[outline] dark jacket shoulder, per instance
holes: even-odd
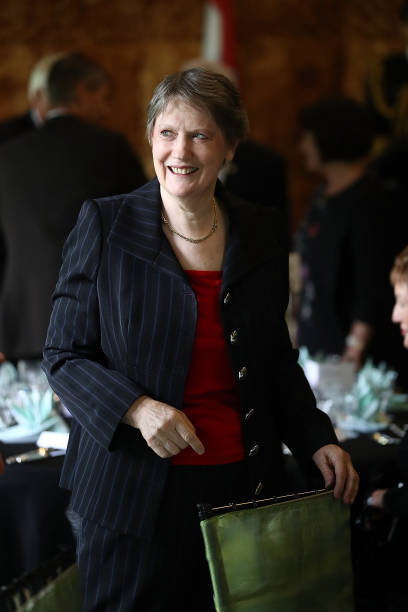
[[[0,144],[4,143],[17,137],[25,133],[35,130],[36,128],[29,112],[23,114],[15,116],[0,122]]]

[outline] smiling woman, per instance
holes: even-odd
[[[406,545],[408,534],[408,431],[406,431],[397,452],[396,461],[396,473],[391,487],[373,490],[366,501],[367,505],[382,509],[386,513],[384,517],[389,516],[394,517],[393,526],[388,535],[387,542],[377,549],[381,553],[382,560],[374,556],[374,560],[380,569],[381,576],[385,586],[384,592],[387,596],[387,610],[408,610],[408,598],[406,586],[406,564],[400,562],[406,553]],[[390,275],[390,279],[394,289],[395,303],[392,315],[392,321],[400,326],[404,347],[408,350],[408,245],[395,259]],[[373,522],[380,525],[381,516],[376,515]],[[370,578],[377,569],[369,565]],[[386,605],[386,601],[380,601],[381,609]],[[395,486],[397,475],[400,482]]]
[[[72,491],[71,508],[82,518],[77,552],[84,611],[211,612],[215,608],[196,507],[201,502],[219,505],[277,494],[286,488],[281,448],[283,440],[307,467],[317,465],[327,486],[334,486],[334,494],[350,504],[356,495],[358,479],[347,454],[340,449],[328,417],[318,409],[290,342],[285,320],[287,300],[287,266],[286,237],[277,211],[232,197],[216,178],[224,162],[232,159],[237,143],[247,134],[247,116],[238,92],[226,77],[196,68],[166,77],[156,88],[148,110],[147,133],[151,146],[157,178],[131,194],[86,202],[66,245],[45,351],[45,367],[51,385],[74,417],[61,483]]]
[[[391,272],[391,280],[394,286],[395,302],[394,308],[392,314],[392,318],[393,322],[399,324],[403,340],[404,347],[408,349],[408,247],[406,247],[397,257],[393,268]]]

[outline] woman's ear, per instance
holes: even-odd
[[[234,157],[236,149],[238,145],[238,141],[237,141],[232,145],[230,146],[226,154],[224,161],[224,165],[227,163],[231,162]]]

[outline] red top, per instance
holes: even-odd
[[[171,459],[172,463],[178,465],[200,465],[221,464],[244,460],[244,455],[239,414],[239,398],[230,361],[227,350],[222,327],[219,305],[222,271],[185,271],[195,292],[197,301],[197,324],[192,356],[184,397],[183,410],[195,427],[197,435],[206,449],[204,455],[199,455],[189,446]]]

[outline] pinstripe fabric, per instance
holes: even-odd
[[[155,179],[131,194],[85,202],[76,226],[67,240],[44,353],[44,367],[51,385],[73,415],[74,420],[60,484],[72,490],[72,508],[83,516],[111,529],[136,535],[149,534],[153,530],[169,463],[156,456],[146,445],[139,432],[120,423],[123,414],[139,395],[146,394],[182,409],[183,394],[193,345],[196,321],[196,300],[192,289],[161,229],[159,184]],[[226,248],[220,306],[225,336],[241,399],[244,442],[247,452],[257,444],[259,451],[249,458],[254,490],[260,480],[275,478],[277,487],[281,471],[280,439],[284,440],[301,458],[309,458],[316,449],[335,440],[328,418],[316,409],[313,396],[297,363],[297,354],[291,347],[284,319],[287,300],[287,257],[279,242],[284,240],[275,211],[230,198],[219,184],[216,194],[229,215],[230,225]],[[234,328],[239,331],[239,341],[231,345],[228,337]],[[238,375],[243,366],[247,368],[247,376]],[[253,408],[250,418],[245,415]]]
[[[160,509],[160,519],[151,540],[113,532],[85,519],[82,520],[77,551],[84,611],[89,612],[130,612],[136,610],[147,612],[214,612],[210,577],[195,504],[205,499],[214,505],[223,505],[234,499],[246,499],[249,494],[246,482],[246,467],[244,462],[217,466],[181,466],[171,466],[169,472]]]

